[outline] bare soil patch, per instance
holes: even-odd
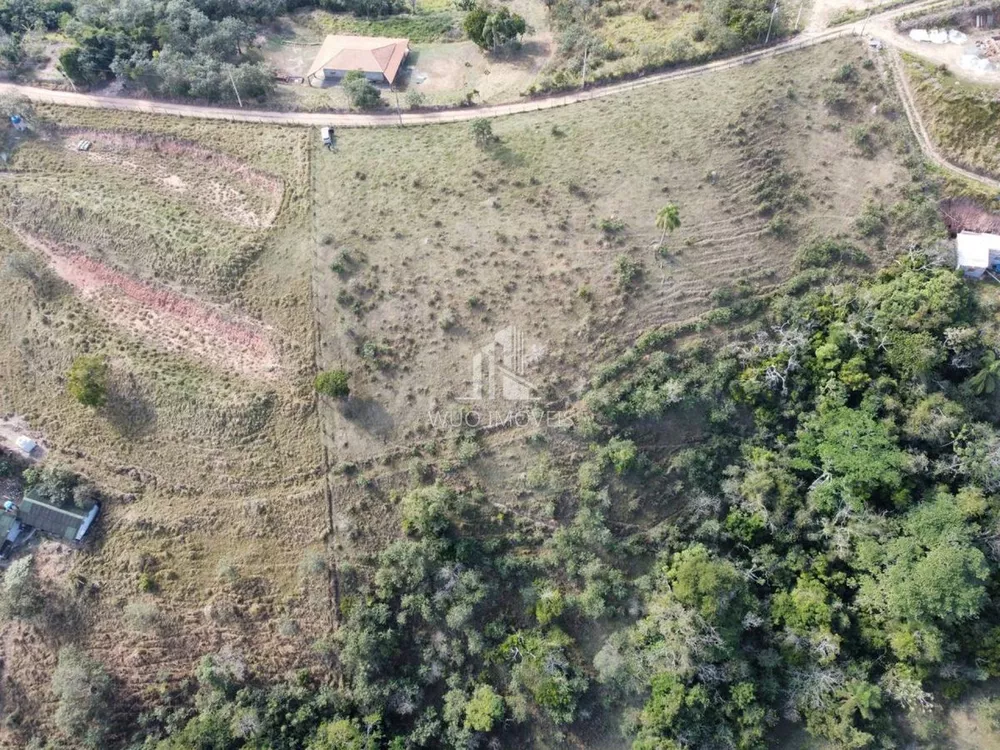
[[[43,254],[56,274],[93,303],[99,311],[117,326],[127,329],[169,351],[186,354],[244,374],[260,377],[278,377],[279,361],[273,346],[260,326],[248,320],[225,314],[220,310],[173,291],[131,278],[80,252],[15,229],[15,233],[24,244]]]
[[[284,187],[282,180],[252,167],[237,159],[189,142],[126,133],[70,129],[64,135],[64,144],[70,152],[96,164],[109,165],[145,179],[154,184],[162,184],[181,194],[189,194],[194,202],[223,219],[252,228],[266,228],[272,224],[281,206]],[[82,140],[90,142],[90,147],[81,152],[78,147]]]

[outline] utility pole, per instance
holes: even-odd
[[[589,49],[589,42],[585,47],[585,53],[583,61],[583,73],[581,83],[581,90],[585,88],[586,84],[587,65]]]
[[[393,87],[392,91],[393,90],[395,98],[396,107],[400,125],[402,127],[403,123],[398,97],[398,90]]]
[[[804,0],[800,0],[800,4],[797,15],[795,26],[795,30],[798,31],[799,29],[800,22],[803,5]]]
[[[227,71],[232,85],[236,94],[237,98],[240,108],[243,107],[240,95],[231,71],[231,70]]]
[[[61,65],[57,65],[56,68],[59,73],[65,78],[71,87],[74,92],[77,92],[75,85],[69,75],[66,74]]]
[[[777,12],[778,8],[778,4],[777,0],[775,0],[770,19],[766,37],[765,42],[765,46],[768,44],[773,24],[774,18]]]
[[[863,36],[864,34],[865,27],[871,15],[872,11],[870,8],[869,11],[862,25],[861,30],[859,36]]]

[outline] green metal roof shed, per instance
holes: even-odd
[[[18,519],[26,525],[70,542],[81,540],[99,511],[100,505],[95,505],[88,513],[60,508],[40,500],[30,494],[25,494],[17,513]]]

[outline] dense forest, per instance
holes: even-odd
[[[913,253],[858,283],[829,284],[762,300],[731,290],[710,318],[728,321],[731,333],[653,331],[597,376],[576,429],[590,446],[587,458],[569,465],[541,435],[528,481],[551,492],[554,531],[498,514],[471,485],[415,479],[401,500],[401,536],[381,552],[375,569],[343,568],[343,623],[330,641],[317,644],[330,672],[305,671],[281,685],[259,683],[232,652],[206,656],[191,682],[162,694],[133,741],[137,749],[517,747],[559,745],[564,733],[613,732],[635,748],[770,748],[777,725],[791,721],[838,747],[893,747],[905,736],[931,748],[943,732],[940,708],[1000,671],[1000,610],[995,603],[1000,553],[1000,434],[996,420],[1000,373],[991,316],[958,274]],[[799,256],[804,265],[858,257],[857,250],[829,241],[809,245]],[[92,721],[89,736],[99,743],[102,730]]]

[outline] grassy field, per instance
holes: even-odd
[[[187,674],[201,655],[230,645],[268,676],[319,659],[308,647],[331,625],[331,598],[354,607],[351,566],[399,534],[399,491],[438,476],[482,490],[497,517],[513,518],[528,537],[552,532],[572,502],[573,474],[587,448],[586,410],[580,399],[605,362],[624,368],[645,354],[628,348],[642,333],[675,325],[723,328],[756,295],[803,282],[801,249],[820,237],[851,239],[877,264],[934,221],[923,173],[881,65],[847,40],[730,72],[570,108],[494,121],[495,138],[476,143],[467,124],[423,128],[338,131],[336,151],[323,150],[314,131],[47,108],[38,113],[57,127],[22,147],[0,181],[5,200],[2,218],[1,409],[22,416],[53,445],[52,460],[88,474],[111,494],[98,538],[58,579],[94,584],[77,636],[136,697]],[[473,393],[473,357],[510,325],[522,331],[525,350],[523,377],[535,398],[516,421],[488,431],[453,427],[471,413],[492,421],[493,402],[462,401]],[[8,630],[0,641],[18,712],[33,717],[47,704],[45,658],[67,634]],[[112,365],[110,406],[92,412],[68,398],[63,376],[80,353],[102,354]],[[322,366],[349,369],[353,394],[345,403],[322,399],[318,421],[311,391],[314,353]],[[323,558],[331,509],[343,573],[332,593]],[[695,436],[680,422],[661,426],[663,456]],[[682,225],[663,239],[655,215],[667,202],[677,204]],[[162,619],[146,631],[127,616],[138,605],[154,608]],[[613,747],[618,727],[608,718],[607,741]],[[333,508],[324,499],[325,478],[332,485]],[[323,477],[324,448],[334,472]],[[597,736],[572,741],[602,746]]]
[[[904,56],[905,70],[910,79],[916,102],[932,138],[946,157],[967,168],[996,178],[1000,177],[1000,134],[995,126],[1000,114],[1000,102],[996,101],[996,87],[971,84],[958,79],[940,66],[934,66],[913,56]]]
[[[55,126],[22,147],[0,179],[4,200],[0,245],[4,275],[0,329],[0,409],[21,416],[54,447],[48,460],[91,476],[110,496],[96,539],[57,584],[83,581],[96,592],[80,601],[85,623],[76,634],[124,685],[126,693],[187,675],[200,655],[229,642],[274,672],[302,662],[308,644],[329,625],[325,585],[306,592],[301,564],[313,553],[323,554],[328,511],[322,488],[322,462],[310,384],[313,356],[309,283],[311,247],[308,219],[309,132],[49,108],[38,113]],[[56,630],[3,638],[4,681],[13,686],[5,709],[31,718],[49,699],[30,641],[39,640],[52,652],[70,635]],[[92,411],[69,398],[63,378],[75,356],[99,354],[111,364],[111,391],[108,406]],[[124,616],[138,602],[159,614],[158,625],[144,633]],[[88,152],[75,148],[82,139],[92,142]],[[16,271],[28,264],[34,277]]]
[[[536,387],[541,409],[572,411],[599,361],[610,359],[649,327],[693,319],[719,304],[778,287],[796,272],[796,250],[816,237],[843,236],[862,242],[876,262],[905,238],[884,234],[889,214],[903,218],[895,227],[922,222],[928,214],[906,164],[919,170],[880,66],[866,63],[860,46],[846,42],[705,79],[675,83],[629,96],[493,122],[497,143],[478,147],[467,125],[384,131],[343,131],[336,152],[315,155],[319,253],[317,286],[324,366],[342,365],[354,373],[351,409],[327,408],[331,448],[337,461],[370,469],[371,476],[388,477],[420,464],[452,461],[427,455],[426,447],[443,438],[450,448],[475,453],[452,431],[436,429],[433,419],[460,408],[471,387],[471,357],[498,331],[513,324],[523,332],[531,363],[526,376]],[[681,226],[661,244],[655,214],[668,201],[680,207]],[[342,521],[354,535],[360,526],[382,523],[388,535],[394,523],[388,513],[366,514]],[[355,484],[343,482],[344,509],[361,500]],[[497,434],[501,443],[518,440],[532,430],[527,428]]]

